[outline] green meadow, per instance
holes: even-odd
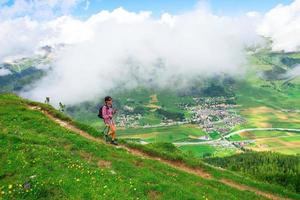
[[[300,133],[295,132],[279,131],[264,131],[258,130],[260,131],[248,131],[238,134],[234,135],[229,139],[232,141],[248,140],[255,139],[264,138],[268,138],[285,137],[281,139],[295,138],[294,137],[296,138],[300,136]]]
[[[203,130],[195,126],[191,125],[176,125],[174,126],[157,127],[151,128],[132,128],[122,129],[118,130],[118,134],[119,134],[121,138],[139,138],[145,141],[150,142],[176,142],[185,141],[191,139],[195,139],[199,137],[207,135]]]
[[[179,149],[190,154],[192,154],[196,156],[197,157],[203,158],[204,157],[223,157],[233,155],[237,153],[237,151],[236,149],[232,149],[217,147],[215,147],[211,145],[199,144],[201,145],[190,145],[180,146]]]
[[[29,102],[16,96],[7,94],[8,95],[0,95],[0,156],[0,199],[7,199],[175,199],[267,199],[252,192],[238,190],[216,181],[223,177],[274,193],[296,199],[299,195],[277,186],[252,181],[233,174],[204,165],[194,157],[188,157],[176,150],[178,154],[194,167],[201,166],[215,178],[205,179],[179,170],[157,161],[134,156],[123,149],[97,142],[94,142],[80,136],[76,133],[60,126],[50,119],[40,111],[29,109],[28,104],[40,106],[54,116],[74,125],[86,131],[92,135],[97,136],[97,131],[85,125],[75,122],[47,105]]]
[[[0,95],[0,102],[0,142],[1,146],[0,151],[0,199],[7,199],[175,199],[240,199],[246,196],[252,199],[266,199],[249,192],[243,192],[212,180],[208,180],[177,170],[159,162],[134,156],[121,149],[107,145],[90,141],[58,125],[39,111],[29,109],[25,101],[13,95]]]

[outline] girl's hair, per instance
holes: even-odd
[[[110,96],[106,96],[104,99],[105,103],[107,101],[110,101],[112,98]]]

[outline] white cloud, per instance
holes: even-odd
[[[67,13],[80,2],[90,2],[81,0],[70,0],[66,1],[50,0],[43,1],[39,0],[30,1],[16,0],[13,5],[0,7],[0,62],[8,57],[32,55],[42,45],[53,45],[61,43],[68,44],[67,48],[57,56],[50,72],[45,78],[28,91],[21,94],[27,97],[42,101],[46,96],[50,96],[53,103],[60,101],[69,104],[81,102],[103,94],[109,90],[120,85],[127,87],[132,87],[142,84],[163,87],[175,86],[175,82],[179,80],[182,85],[188,84],[193,78],[222,72],[234,74],[240,74],[244,69],[246,61],[244,47],[260,41],[256,32],[259,23],[258,32],[273,39],[273,50],[295,51],[299,49],[300,0],[286,6],[280,5],[263,15],[254,11],[247,13],[242,18],[234,18],[214,15],[209,10],[209,4],[198,4],[194,10],[180,15],[162,14],[160,19],[153,19],[150,11],[130,12],[120,7],[110,12],[104,10],[83,21],[67,15],[56,17],[57,13]],[[44,20],[33,20],[40,17]],[[28,14],[32,17],[23,17]]]
[[[85,23],[79,20],[76,20],[71,17],[67,16],[63,16],[48,22],[44,24],[47,29],[52,32],[50,33],[48,37],[45,37],[41,43],[44,45],[50,45],[62,43],[65,44],[72,44],[85,41],[91,39],[94,35],[94,33],[90,27]]]
[[[3,68],[0,68],[0,77],[3,76],[5,76],[11,74],[11,71],[7,69]]]
[[[25,17],[26,18],[21,18],[10,20],[0,22],[0,44],[1,48],[0,55],[0,63],[7,57],[13,57],[17,55],[31,55],[36,49],[40,41],[44,37],[44,33],[39,26],[38,22],[30,20],[29,18]]]
[[[4,61],[8,57],[22,57],[29,56],[33,54],[41,47],[46,45],[65,44],[72,44],[90,39],[93,35],[91,28],[87,27],[87,24],[78,20],[76,20],[71,17],[63,16],[50,21],[44,21],[44,22],[33,20],[28,17],[25,17],[2,21],[0,21],[0,44],[1,48],[0,55],[0,63]]]
[[[272,46],[273,50],[277,51],[279,50],[283,50],[287,52],[294,51],[299,51],[300,49],[300,0],[296,0],[289,5],[279,5],[274,8],[265,14],[262,22],[258,28],[258,32],[263,35],[271,38],[273,42]]]
[[[92,16],[86,22],[64,17],[48,23],[54,27],[58,27],[58,37],[56,42],[72,38],[72,42],[76,42],[60,54],[53,67],[53,71],[30,91],[23,94],[27,97],[43,101],[46,96],[50,96],[53,102],[61,101],[67,104],[77,103],[96,97],[121,84],[127,87],[133,87],[139,84],[154,85],[161,87],[167,87],[174,86],[174,82],[180,78],[183,84],[198,76],[223,72],[237,74],[241,72],[245,63],[244,47],[257,41],[258,37],[253,26],[248,18],[239,19],[217,16],[202,8],[180,15],[163,14],[161,19],[156,20],[152,18],[150,12],[133,13],[120,8],[110,12],[104,11]],[[73,34],[77,35],[73,39]]]
[[[254,11],[249,11],[251,12],[247,12],[246,14],[248,17],[257,18],[261,16],[262,15],[258,12]]]

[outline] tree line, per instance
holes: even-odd
[[[203,159],[207,162],[214,165],[234,171],[240,172],[258,180],[264,181],[270,183],[274,183],[283,186],[288,189],[294,192],[300,193],[300,155],[285,155],[277,153],[271,152],[249,152],[222,158],[214,157],[216,158],[209,158]]]

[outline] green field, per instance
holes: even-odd
[[[174,126],[163,127],[151,128],[146,128],[126,129],[122,130],[122,129],[118,130],[118,135],[122,138],[139,138],[145,141],[150,142],[177,142],[184,141],[190,139],[192,139],[206,135],[206,133],[201,129],[195,126],[191,125],[178,125]]]
[[[230,141],[234,141],[253,140],[254,142],[246,147],[246,148],[257,151],[272,151],[281,153],[286,154],[299,154],[300,152],[300,133],[298,132],[275,131],[247,131],[249,132],[245,132],[231,136],[229,139]]]
[[[293,136],[297,137],[300,136],[300,133],[295,132],[277,131],[246,131],[239,134],[235,135],[230,138],[231,141],[250,140],[253,139],[266,138],[281,137],[285,136],[287,138],[293,138]]]
[[[254,144],[254,145],[249,146],[249,149],[257,151],[270,151],[277,152],[285,154],[293,154],[291,155],[299,154],[300,152],[300,145],[299,136],[293,136],[289,137],[281,137],[267,138],[257,139]]]
[[[209,145],[188,145],[186,146],[182,146],[178,148],[182,150],[183,151],[190,152],[194,154],[195,156],[200,157],[211,156],[216,150],[215,148]]]
[[[191,145],[181,146],[178,148],[185,152],[192,154],[193,154],[197,157],[201,157],[199,158],[205,157],[209,157],[211,156],[216,157],[220,157],[229,156],[234,154],[238,151],[235,149],[229,149],[217,147],[214,147],[210,145],[206,145],[205,144],[201,145]]]

